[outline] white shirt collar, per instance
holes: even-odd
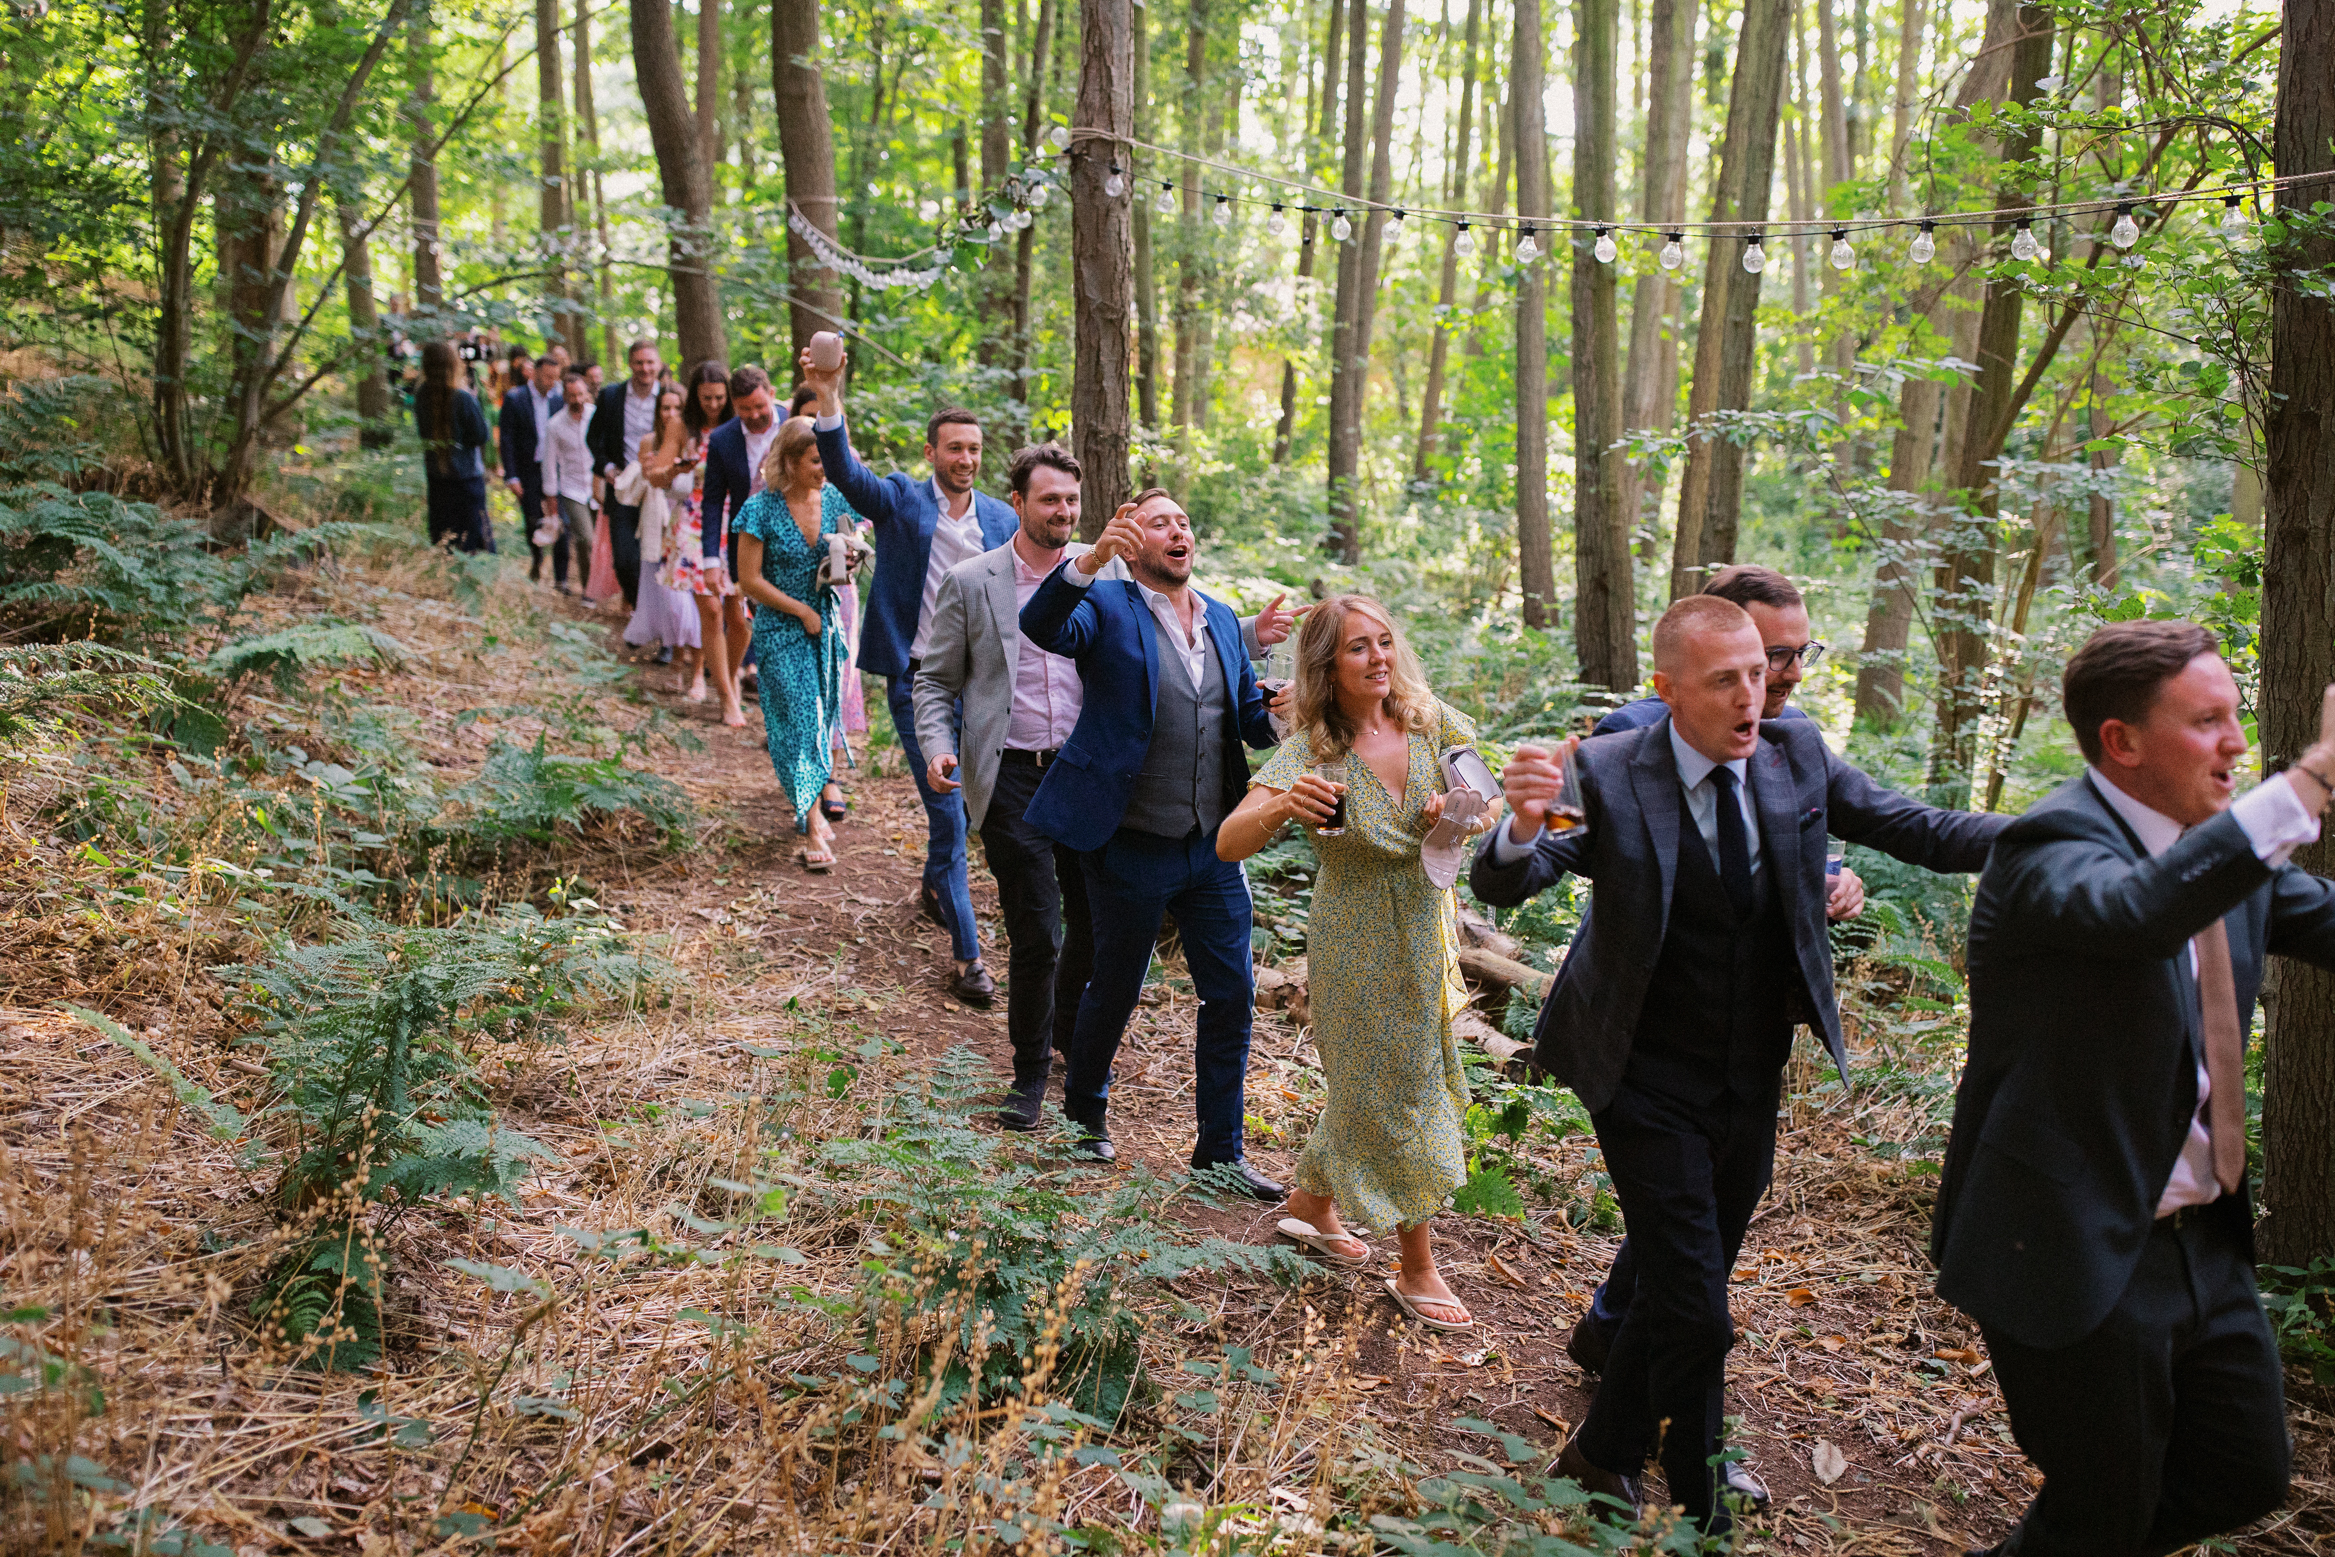
[[[1700,786],[1720,764],[1697,751],[1681,736],[1674,719],[1669,726],[1669,737],[1682,781],[1689,790]],[[1746,778],[1748,759],[1733,759],[1723,764],[1732,772],[1740,787]]]
[[[2111,778],[2096,767],[2088,767],[2088,773],[2094,787],[2138,837],[2145,851],[2152,857],[2161,855],[2178,842],[2185,829],[2177,822],[2134,798],[2117,786]]]
[[[965,510],[962,515],[952,516],[947,495],[935,476],[929,479],[935,497],[938,516],[941,522],[955,524],[971,523],[976,520],[976,498],[974,493],[967,493]]]

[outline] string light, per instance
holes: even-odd
[[[2039,242],[2033,234],[2031,218],[2022,218],[2017,225],[2017,230],[2010,248],[2012,259],[2022,262],[2033,262],[2041,251]]]
[[[1683,233],[1670,233],[1665,235],[1666,241],[1658,256],[1658,264],[1666,271],[1677,271],[1684,264]]]
[[[1348,241],[1352,234],[1352,225],[1344,210],[1340,208],[1334,212],[1333,220],[1330,226],[1330,233],[1333,240],[1340,242]]]
[[[1390,212],[1383,229],[1384,242],[1390,246],[1401,237],[1406,214],[1402,209],[1396,208]]]
[[[1457,228],[1453,243],[1454,254],[1461,258],[1471,258],[1477,253],[1478,244],[1467,222],[1459,222]]]
[[[1595,229],[1596,236],[1593,251],[1595,259],[1600,263],[1611,263],[1617,258],[1618,248],[1606,227],[1601,226]]]
[[[2140,233],[2133,215],[2134,206],[2128,202],[2117,206],[2116,218],[2109,235],[2111,241],[2118,249],[2129,250],[2139,241]]]
[[[1050,184],[1042,179],[1035,179],[1028,184],[1025,198],[1029,206],[1041,208],[1047,204],[1051,191]]]
[[[1829,260],[1834,269],[1844,272],[1854,268],[1856,257],[1845,228],[1835,228],[1832,233],[1832,245],[1829,252]]]
[[[1924,219],[1920,224],[1916,235],[1909,245],[1908,254],[1911,261],[1916,264],[1926,265],[1935,259],[1936,245],[1934,237],[1936,221]]]
[[[2233,194],[2224,198],[2225,211],[2220,224],[2220,230],[2226,238],[2235,241],[2243,237],[2248,229],[2249,223],[2244,211],[2241,196]]]
[[[1071,132],[1067,126],[1056,124],[1048,133],[1048,140],[1056,151],[1066,151],[1071,143]]]
[[[1103,186],[1103,191],[1107,198],[1116,199],[1124,195],[1127,189],[1126,179],[1119,164],[1114,161]]]
[[[1215,224],[1221,229],[1229,229],[1232,223],[1233,212],[1229,197],[1218,195],[1212,214]]]
[[[1177,213],[1178,203],[1174,187],[1171,182],[1163,180],[1160,185],[1160,192],[1155,201],[1155,209],[1161,216],[1173,216]]]
[[[1284,236],[1287,230],[1287,223],[1284,211],[1284,206],[1280,203],[1274,203],[1265,224],[1266,231],[1272,237],[1277,239]]]
[[[1748,274],[1759,275],[1767,265],[1761,236],[1755,232],[1748,237],[1745,250],[1741,261],[1742,267]]]
[[[1539,257],[1540,251],[1533,228],[1526,226],[1521,229],[1521,236],[1514,250],[1515,259],[1521,265],[1529,265]]]
[[[1034,223],[1035,217],[1028,207],[1016,209],[1010,219],[1010,225],[1017,231],[1028,230]]]

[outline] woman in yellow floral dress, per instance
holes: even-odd
[[[1303,1152],[1282,1230],[1343,1266],[1367,1264],[1370,1249],[1347,1231],[1340,1212],[1362,1227],[1397,1228],[1402,1270],[1388,1291],[1411,1316],[1436,1329],[1466,1329],[1474,1322],[1434,1266],[1427,1221],[1465,1180],[1463,1118],[1468,1096],[1451,1023],[1466,998],[1458,975],[1452,894],[1431,884],[1420,862],[1420,842],[1442,812],[1439,753],[1474,739],[1472,722],[1434,697],[1385,607],[1368,596],[1339,594],[1312,608],[1300,630],[1290,732],[1219,833],[1219,856],[1239,860],[1257,852],[1292,819],[1314,826],[1321,864],[1310,910],[1308,941],[1313,1032],[1329,1100]],[[1315,767],[1342,758],[1345,764],[1343,833],[1321,837],[1339,792]]]

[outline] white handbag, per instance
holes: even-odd
[[[1472,748],[1462,746],[1445,749],[1438,762],[1444,785],[1444,806],[1440,819],[1421,842],[1421,865],[1432,884],[1444,890],[1453,886],[1461,872],[1479,821],[1499,800],[1501,791],[1487,764]]]

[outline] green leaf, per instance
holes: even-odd
[[[1475,1169],[1453,1197],[1453,1209],[1461,1213],[1503,1217],[1522,1217],[1526,1209],[1519,1191],[1505,1171],[1495,1167]]]
[[[485,1283],[494,1291],[504,1293],[527,1292],[542,1296],[550,1296],[551,1289],[548,1283],[526,1272],[514,1268],[462,1259],[453,1259],[446,1262],[448,1267]]]

